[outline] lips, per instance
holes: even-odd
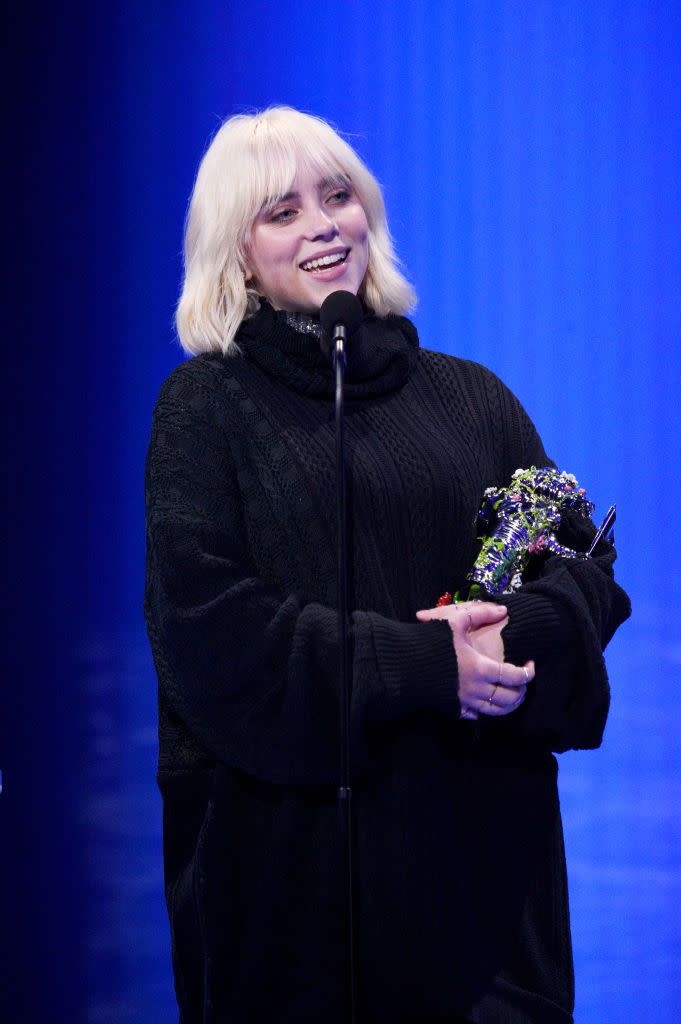
[[[342,265],[346,260],[350,250],[349,248],[341,248],[321,253],[299,264],[300,268],[307,273],[314,272],[318,273],[326,271]]]

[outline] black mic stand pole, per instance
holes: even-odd
[[[335,410],[337,477],[337,553],[339,628],[340,690],[340,783],[338,791],[338,804],[341,841],[344,852],[347,883],[348,985],[350,1001],[350,1024],[355,1024],[355,976],[353,864],[352,851],[352,799],[350,761],[350,661],[347,590],[347,524],[344,445],[344,387],[346,363],[346,326],[339,322],[333,329],[333,364],[335,372]]]

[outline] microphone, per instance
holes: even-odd
[[[320,322],[323,329],[323,334],[320,342],[323,352],[330,359],[336,350],[343,353],[346,340],[355,332],[362,322],[364,316],[361,304],[356,295],[346,290],[338,290],[327,296],[320,308]]]

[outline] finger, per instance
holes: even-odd
[[[536,672],[534,660],[530,660],[524,664],[526,665],[521,666],[523,672],[528,683],[534,679]]]
[[[461,612],[463,605],[458,603],[453,603],[428,609],[424,609],[420,610],[415,613],[417,618],[423,621],[433,619],[450,619],[454,616],[458,616]]]
[[[488,601],[477,601],[461,602],[438,606],[432,608],[419,610],[415,613],[417,618],[449,618],[453,614],[469,613],[478,618],[489,616],[490,620],[497,621],[509,612],[506,606]]]
[[[485,704],[501,708],[510,708],[516,706],[526,697],[527,687],[523,686],[515,688],[501,685],[490,685],[487,693],[483,700]]]
[[[518,667],[508,662],[495,661],[484,655],[480,655],[480,663],[478,671],[478,680],[493,684],[515,687],[526,686],[535,677],[534,661],[529,661],[523,666]]]
[[[461,606],[464,615],[460,621],[463,627],[468,630],[473,630],[486,625],[500,623],[508,614],[508,609],[503,605],[499,605],[492,602],[468,602]]]
[[[495,717],[503,716],[509,714],[518,708],[524,701],[526,694],[525,686],[519,690],[496,686],[486,699],[479,698],[474,701],[472,705],[480,714]]]
[[[441,606],[430,609],[424,609],[416,612],[416,617],[419,621],[440,620],[447,619],[453,629],[458,629],[463,632],[472,630],[481,626],[500,622],[508,615],[507,607],[490,602],[477,602],[463,602],[459,604]]]
[[[503,662],[497,675],[500,685],[507,687],[525,687],[534,677],[534,668],[533,663],[527,663],[526,665],[518,667],[508,662]]]

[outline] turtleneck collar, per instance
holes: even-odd
[[[278,378],[300,393],[316,397],[332,397],[335,390],[334,370],[322,353],[319,342],[320,331],[318,318],[276,311],[267,300],[261,298],[261,307],[255,315],[243,321],[235,340],[244,354],[269,374]],[[346,399],[353,400],[384,394],[402,387],[415,368],[419,344],[416,329],[408,319],[395,315],[379,318],[367,311],[363,323],[349,341],[345,393]]]

